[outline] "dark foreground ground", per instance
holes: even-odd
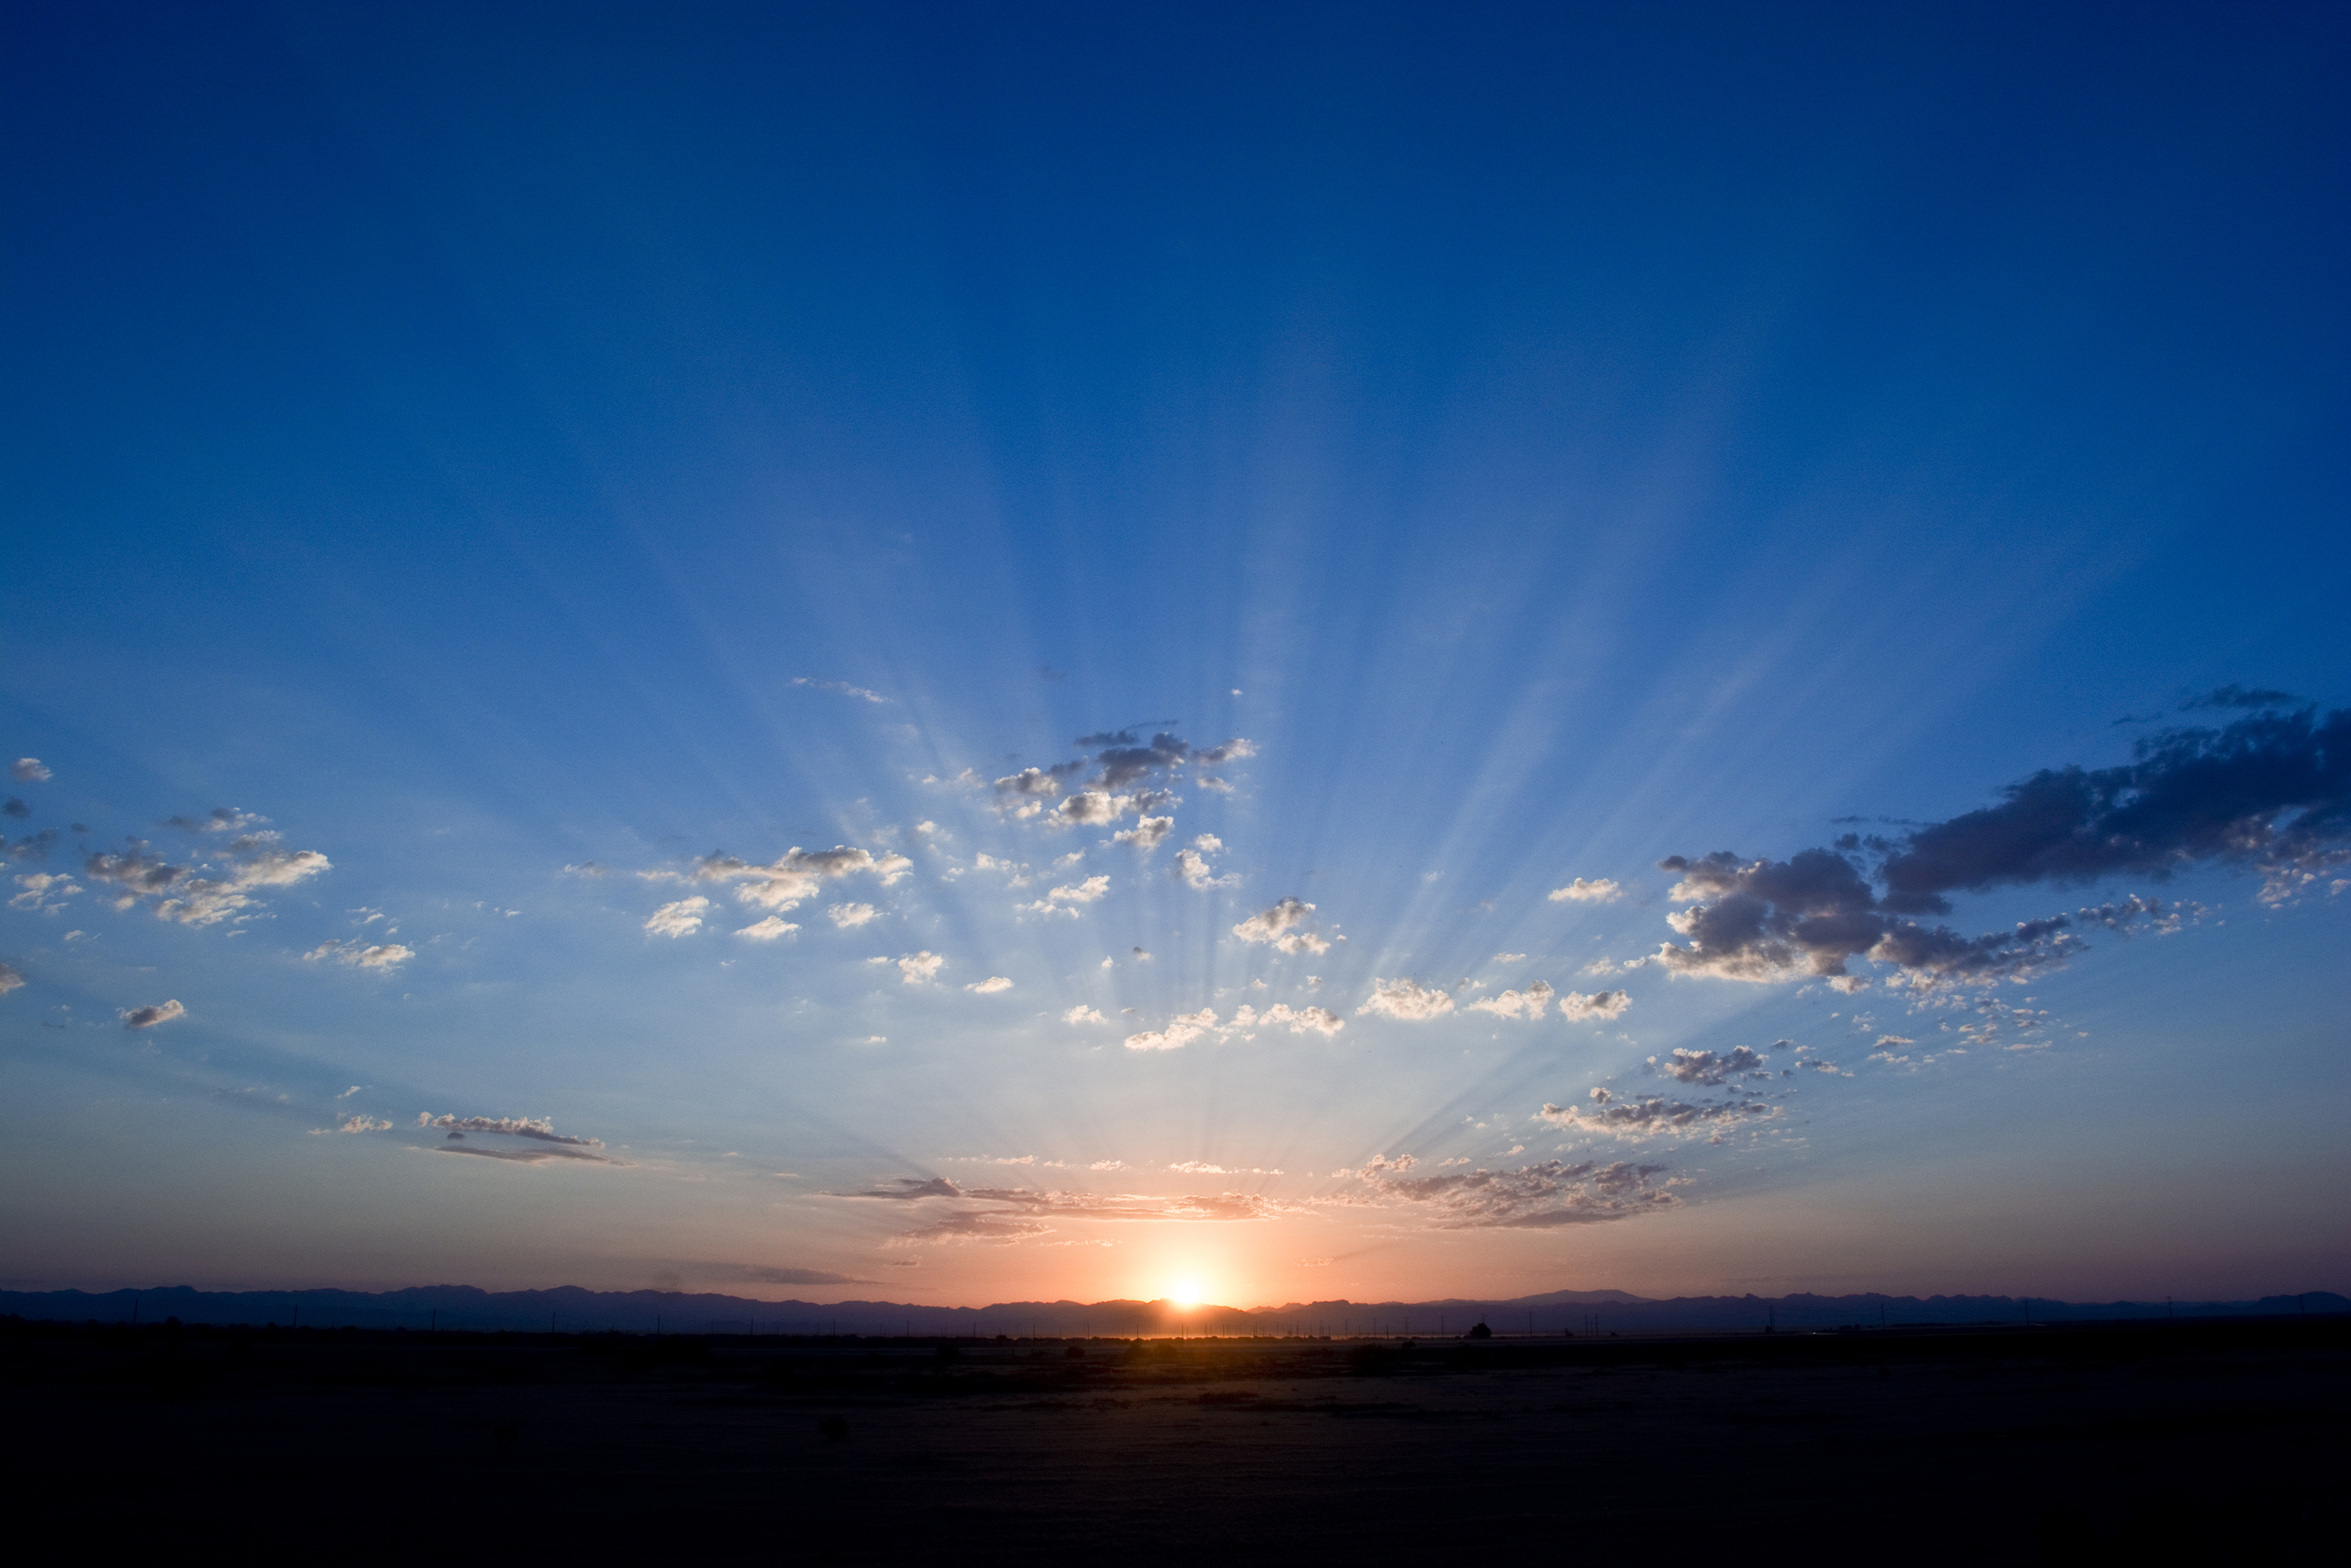
[[[1164,1563],[1473,1561],[1535,1551],[1563,1563],[1625,1552],[1668,1563],[1715,1552],[1751,1560],[2029,1563],[2341,1561],[2351,1443],[2351,1320],[1461,1344],[1221,1341],[970,1343],[524,1336],[0,1323],[10,1521],[93,1550],[222,1548],[257,1557],[750,1553],[766,1562],[1066,1562],[1071,1554]]]

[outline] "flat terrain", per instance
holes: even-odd
[[[1445,1343],[1196,1341],[968,1343],[522,1336],[0,1324],[6,1455],[17,1523],[67,1527],[87,1546],[281,1545],[350,1557],[428,1552],[751,1551],[787,1562],[1029,1561],[1077,1551],[1174,1563],[1462,1560],[1535,1548],[1570,1560],[1601,1551],[1787,1557],[1866,1552],[1914,1562],[2268,1561],[2338,1542],[2346,1462],[2351,1450],[2351,1322],[2318,1320],[2090,1328]]]

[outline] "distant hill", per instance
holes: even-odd
[[[2326,1291],[2241,1301],[2074,1303],[2001,1296],[1792,1295],[1646,1299],[1614,1291],[1561,1291],[1507,1300],[1364,1302],[1327,1301],[1251,1310],[1138,1301],[1008,1302],[982,1307],[945,1307],[883,1301],[768,1301],[719,1294],[648,1291],[609,1292],[577,1288],[495,1292],[466,1286],[438,1285],[381,1292],[338,1291],[211,1292],[183,1286],[99,1293],[0,1291],[0,1313],[51,1321],[158,1322],[172,1316],[190,1323],[497,1331],[922,1335],[1382,1334],[1428,1337],[1460,1334],[1481,1320],[1499,1334],[1878,1326],[2317,1314],[2351,1312],[2351,1300]]]

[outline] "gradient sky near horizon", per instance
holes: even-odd
[[[956,1303],[1198,1293],[1223,1301],[1880,1290],[2189,1299],[2351,1287],[2351,759],[2346,413],[2351,411],[2351,16],[2339,6],[120,5],[7,5],[0,736],[9,851],[0,953],[0,1281],[17,1288],[581,1285]]]

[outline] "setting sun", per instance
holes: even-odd
[[[1202,1293],[1197,1281],[1188,1278],[1176,1281],[1168,1288],[1168,1299],[1175,1304],[1186,1307],[1196,1305],[1201,1299]]]

